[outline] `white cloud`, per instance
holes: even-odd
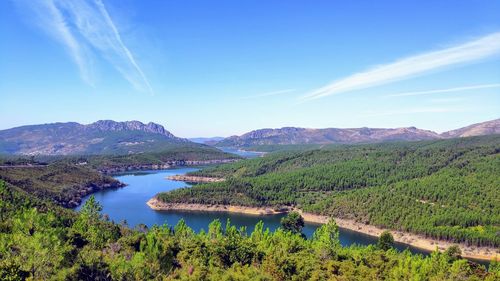
[[[473,62],[495,55],[500,53],[500,31],[462,44],[447,48],[422,54],[400,59],[392,63],[383,65],[361,72],[352,75],[336,81],[321,88],[317,89],[302,97],[302,100],[310,100],[355,90],[367,88],[399,80],[406,79],[421,74],[448,66]]]
[[[113,65],[131,85],[138,90],[150,93],[154,93],[147,78],[130,51],[124,43],[102,0],[74,0],[70,1],[60,0],[25,0],[19,2],[23,8],[33,11],[36,16],[33,20],[45,31],[67,48],[72,58],[78,66],[82,79],[88,83],[93,85],[93,58],[90,52],[91,48]]]
[[[456,87],[444,89],[427,90],[423,91],[419,91],[407,92],[395,94],[388,95],[385,97],[399,97],[410,96],[429,95],[439,93],[457,92],[462,91],[491,88],[496,88],[500,87],[500,84],[485,84],[481,85],[465,86],[460,87]]]
[[[244,100],[245,99],[252,99],[256,98],[272,96],[288,93],[294,92],[297,90],[293,89],[286,89],[284,90],[280,90],[258,94],[250,96],[241,97],[240,99]]]

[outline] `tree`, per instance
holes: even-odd
[[[102,207],[99,202],[97,202],[94,196],[95,195],[91,195],[87,201],[85,203],[81,210],[81,215],[92,222],[94,222],[98,221],[101,217],[100,211],[101,212],[102,211]]]
[[[315,246],[319,256],[324,259],[335,257],[335,253],[340,247],[339,232],[338,227],[335,220],[331,219],[328,223],[323,225],[316,230],[313,235],[312,239],[314,243],[313,245]]]
[[[304,220],[302,216],[297,212],[296,211],[288,213],[285,217],[282,218],[280,222],[282,227],[285,231],[289,231],[296,234],[302,233],[302,229],[304,226]]]
[[[389,250],[391,248],[394,246],[394,239],[392,235],[389,231],[384,231],[379,238],[377,243],[377,247],[385,251]]]
[[[102,211],[102,207],[92,194],[85,203],[81,210],[79,215],[73,226],[74,230],[93,245],[95,247],[102,247],[110,238],[119,236],[119,226],[108,222],[101,221],[102,216],[100,212]]]
[[[448,248],[447,249],[444,253],[445,253],[445,255],[449,257],[450,261],[454,261],[460,259],[462,253],[460,247],[457,245],[453,245]]]
[[[12,194],[3,181],[0,181],[0,221],[3,222],[8,211],[10,206],[9,207],[11,200],[12,202]]]

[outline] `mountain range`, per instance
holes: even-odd
[[[278,129],[262,129],[249,132],[240,136],[232,136],[224,139],[218,138],[198,138],[190,140],[176,137],[162,126],[152,122],[146,124],[136,121],[117,122],[110,120],[102,120],[86,125],[73,122],[23,126],[4,130],[0,130],[0,154],[43,155],[85,155],[108,154],[131,154],[145,152],[157,152],[168,149],[177,148],[185,148],[196,149],[209,147],[203,143],[219,147],[230,147],[243,148],[252,146],[267,145],[324,144],[340,144],[369,143],[391,141],[416,141],[496,134],[500,134],[500,119],[496,119],[445,132],[441,134],[432,131],[419,129],[414,127],[394,128],[333,128],[317,129],[290,127],[286,127]]]
[[[284,145],[307,144],[341,144],[364,143],[370,143],[390,141],[413,141],[451,138],[483,135],[500,134],[500,119],[475,124],[465,127],[439,134],[433,131],[420,129],[414,127],[394,128],[335,128],[313,129],[307,128],[287,127],[276,129],[262,129],[249,132],[239,136],[232,136],[213,144],[218,147],[246,147],[264,145]]]
[[[23,126],[0,131],[0,154],[46,155],[103,154],[127,154],[143,152],[157,151],[174,146],[203,146],[193,143],[186,139],[176,137],[162,126],[151,122],[146,124],[136,121],[118,122],[110,120],[101,120],[91,124],[85,125],[73,122]]]

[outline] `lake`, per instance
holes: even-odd
[[[280,226],[280,220],[283,215],[276,215],[256,216],[240,214],[212,212],[168,211],[155,211],[147,206],[146,202],[157,193],[184,187],[190,185],[183,182],[168,180],[166,176],[181,174],[197,170],[196,168],[184,168],[164,170],[143,171],[120,174],[113,176],[118,180],[127,184],[126,187],[101,191],[93,194],[103,207],[102,213],[108,215],[110,219],[116,222],[126,221],[129,226],[133,227],[139,224],[146,224],[147,226],[167,224],[173,226],[181,219],[185,220],[186,224],[196,231],[207,230],[208,224],[217,218],[225,225],[226,220],[230,219],[231,223],[239,227],[244,226],[250,232],[261,219],[270,230],[274,230]],[[348,246],[352,244],[368,245],[377,243],[377,238],[353,231],[340,228],[340,241],[343,246]],[[319,225],[307,223],[303,231],[306,236],[310,237]],[[416,248],[409,247],[412,252],[425,254],[425,252]],[[396,247],[400,250],[405,250],[408,246],[404,244],[397,244]],[[78,210],[89,197],[85,197]]]

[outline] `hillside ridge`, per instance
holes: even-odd
[[[119,122],[111,120],[100,120],[90,124],[82,124],[75,122],[56,123],[22,126],[4,130],[0,130],[0,154],[45,155],[103,154],[126,154],[157,151],[173,145],[182,146],[189,145],[195,147],[202,145],[195,144],[186,139],[177,137],[167,130],[161,125],[151,122],[145,124],[139,121],[131,121]]]
[[[343,144],[370,143],[390,141],[416,141],[445,139],[458,137],[477,136],[495,134],[500,134],[500,119],[496,119],[445,132],[440,134],[430,130],[426,130],[413,127],[387,128],[370,128],[366,127],[356,128],[322,128],[318,129],[295,127],[284,127],[275,129],[269,128],[254,130],[239,136],[231,136],[214,144],[215,146],[222,147],[239,147],[265,145],[283,145],[306,144]]]

